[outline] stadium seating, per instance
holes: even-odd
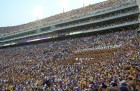
[[[56,31],[51,34],[47,34],[39,35],[35,37],[31,37],[19,40],[18,42],[28,40],[32,40],[46,37],[57,36],[55,39],[36,42],[31,43],[24,45],[19,45],[9,46],[4,48],[0,48],[0,91],[105,91],[113,91],[111,89],[118,89],[115,91],[123,91],[122,88],[126,88],[126,91],[132,91],[132,89],[139,91],[140,87],[140,42],[139,25],[135,24],[130,26],[116,28],[96,32],[86,33],[86,31],[102,28],[112,27],[132,22],[138,21],[138,17],[132,16],[134,17],[129,16],[124,18],[118,19],[112,21],[96,23],[91,25],[87,25],[73,29],[71,28],[67,31],[62,32]],[[13,33],[25,30],[31,29],[39,25],[44,26],[52,24],[60,23],[69,20],[75,19],[89,15],[95,11],[97,11],[93,13],[99,13],[101,9],[105,8],[112,9],[116,6],[120,7],[127,4],[137,2],[134,0],[110,0],[99,3],[91,5],[78,9],[67,12],[60,14],[44,19],[17,26],[7,27],[0,28],[0,33],[6,34],[7,33]],[[134,10],[138,10],[138,7],[133,8],[125,9],[120,12],[115,13],[106,15],[102,17],[98,16],[94,18],[89,18],[82,21],[68,23],[58,24],[57,28],[59,29],[70,26],[100,20],[130,12]],[[69,35],[80,31],[85,32],[85,34]]]
[[[62,86],[61,90],[66,85],[68,90],[69,89],[73,90],[77,87],[84,89],[91,89],[91,88],[87,86],[85,87],[83,82],[86,76],[85,75],[90,78],[91,77],[95,77],[94,79],[92,78],[93,83],[98,77],[98,83],[103,78],[110,77],[108,76],[114,77],[113,73],[114,74],[117,76],[122,75],[121,73],[123,73],[123,75],[127,75],[126,77],[122,78],[118,80],[117,79],[118,86],[120,81],[125,79],[130,76],[126,73],[125,72],[124,68],[128,66],[130,67],[134,67],[131,65],[139,65],[139,61],[135,46],[133,44],[137,43],[138,44],[139,43],[139,39],[132,30],[127,31],[123,30],[125,31],[121,31],[93,36],[71,39],[62,40],[54,42],[54,41],[46,43],[33,45],[29,45],[10,48],[2,49],[0,51],[1,67],[0,65],[1,70],[1,74],[0,76],[3,89],[7,87],[8,86],[15,86],[15,88],[23,89],[23,88],[27,90],[28,89],[43,88],[42,84],[45,78],[43,77],[47,77],[50,80],[55,82],[53,83],[51,88],[61,88],[58,86],[62,85]],[[74,63],[80,63],[75,61],[77,57],[78,59],[83,58],[92,58],[96,60],[90,60],[92,61],[87,60],[87,61],[83,59],[81,64],[76,64]],[[134,73],[129,70],[129,75],[133,77],[135,77]],[[109,85],[113,79],[114,78],[112,78],[105,83]],[[108,72],[110,70],[111,74],[104,73],[105,68]],[[90,79],[88,79],[86,85],[91,85],[90,83]],[[61,84],[61,81],[65,82],[66,79],[67,86],[66,84]],[[56,76],[57,81],[53,79],[53,76]],[[99,74],[104,74],[104,77],[103,75],[99,76]],[[119,46],[110,46],[111,45],[117,45]],[[133,40],[137,40],[134,43]],[[74,66],[71,64],[75,64],[76,65]],[[80,79],[82,75],[82,79],[80,80]],[[93,49],[94,50],[89,50],[89,49]],[[68,85],[68,84],[72,84],[73,85]],[[120,47],[119,45],[120,43],[121,45]],[[98,67],[96,66],[94,65],[98,65]],[[79,81],[76,85],[77,81]],[[101,70],[101,73],[97,73],[100,72]],[[114,66],[109,66],[112,65]],[[96,73],[91,73],[94,72]],[[57,74],[59,75],[54,75]]]

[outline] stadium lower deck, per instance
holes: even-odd
[[[0,50],[0,89],[3,91],[98,91],[105,88],[110,89],[120,89],[125,86],[129,89],[133,88],[139,91],[140,83],[139,79],[140,71],[140,38],[137,30],[121,30],[121,31],[101,33],[91,35],[87,35],[82,37],[68,38],[40,43],[26,45],[6,48]],[[120,91],[118,90],[109,90],[112,91]],[[109,88],[111,87],[118,87],[116,88]],[[128,91],[126,90],[120,90],[123,91]]]

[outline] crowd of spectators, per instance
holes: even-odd
[[[11,47],[0,49],[0,91],[140,91],[140,36],[138,33],[139,29],[134,26],[132,27],[122,28],[118,31],[98,32],[98,33],[78,38],[69,38],[57,40],[57,39],[40,43],[20,46],[15,47]],[[100,14],[100,9],[107,8],[114,6],[121,6],[126,5],[129,3],[135,3],[135,0],[110,0],[99,3],[87,6],[83,8],[77,9],[67,12],[62,13],[51,17],[33,22],[17,26],[0,28],[0,33],[4,33],[3,34],[12,32],[12,33],[24,30],[35,28],[39,26],[46,26],[46,24],[53,24],[59,22],[59,23],[69,19],[73,19],[78,18],[82,16],[89,15],[92,13],[96,13],[98,12],[91,12],[97,10]],[[76,32],[87,31],[102,28],[123,24],[139,20],[137,17],[128,17],[126,18],[113,21],[109,21],[108,23],[103,22],[90,25],[75,29],[70,29],[66,32],[57,32],[50,34],[45,34],[40,36],[24,39],[22,41],[35,39],[38,38],[57,36],[62,36],[69,35]],[[134,11],[137,8],[130,8],[130,9],[112,13],[106,16],[98,16],[94,18],[89,18],[85,20],[81,21],[74,22],[58,26],[56,27],[59,28],[66,27],[71,25],[75,25],[90,21],[98,20],[117,15]]]
[[[5,91],[45,91],[120,91],[124,91],[123,89],[127,89],[125,91],[139,91],[140,89],[140,49],[140,39],[137,30],[123,30],[119,31],[114,31],[106,33],[101,33],[94,35],[87,36],[79,38],[70,38],[62,40],[52,41],[41,43],[21,46],[15,47],[10,48],[0,49],[0,90]],[[79,55],[77,60],[82,58],[84,56],[90,58],[91,61],[84,59],[82,61],[78,61],[78,64],[74,64],[75,55],[76,55],[78,51]],[[87,50],[92,49],[90,54],[80,50]],[[110,90],[115,89],[117,90]]]
[[[108,12],[110,9],[114,9],[115,6],[118,6],[119,7],[128,5],[130,3],[134,3],[137,1],[135,0],[108,0],[100,3],[99,3],[91,5],[81,8],[77,9],[62,13],[52,16],[49,17],[41,20],[36,20],[36,21],[25,24],[15,26],[3,27],[0,28],[0,32],[3,36],[3,34],[8,34],[8,35],[12,33],[16,33],[16,32],[29,30],[33,29],[37,29],[38,27],[47,26],[47,25],[59,23],[68,20],[66,21],[73,19],[88,15],[92,14],[93,13],[99,13],[104,11],[100,11],[100,9],[109,8]],[[96,11],[98,12],[95,12]]]
[[[118,19],[114,21],[108,21],[108,23],[104,22],[101,22],[97,23],[90,25],[92,24],[85,26],[72,29],[74,28],[69,28],[65,30],[67,31],[60,31],[59,33],[59,31],[47,33],[31,37],[29,37],[23,38],[19,40],[11,41],[12,43],[15,42],[15,43],[22,42],[30,41],[35,40],[40,40],[42,37],[42,39],[45,38],[62,37],[63,36],[72,35],[76,33],[77,32],[82,32],[80,33],[84,32],[93,31],[99,30],[97,31],[102,30],[105,28],[109,27],[118,26],[124,24],[128,24],[132,22],[138,21],[138,18],[136,17],[126,17],[128,18],[124,18]],[[128,29],[126,30],[130,30],[132,29]]]
[[[56,28],[60,28],[67,27],[67,26],[80,24],[90,22],[94,22],[92,21],[97,22],[101,20],[103,21],[108,20],[113,18],[113,20],[115,16],[116,17],[122,15],[126,15],[128,12],[128,14],[132,12],[138,11],[138,8],[137,7],[133,7],[131,8],[130,8],[118,11],[107,14],[105,14],[98,16],[91,17],[84,19],[79,20],[66,23],[61,23],[63,24],[56,25]]]

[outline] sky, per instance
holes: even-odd
[[[79,8],[86,6],[90,4],[97,3],[104,1],[106,0],[0,0],[0,27],[12,26],[19,25],[27,23],[34,21],[38,19],[42,19],[56,14],[62,13],[64,9],[64,12]]]

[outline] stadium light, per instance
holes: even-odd
[[[36,8],[35,6],[34,13],[35,17],[37,17],[37,20],[43,17],[43,13],[44,11],[42,6],[37,6]]]
[[[66,11],[64,10],[69,8],[69,4],[68,0],[60,0],[59,5],[62,9],[63,7],[63,14],[64,12]]]

